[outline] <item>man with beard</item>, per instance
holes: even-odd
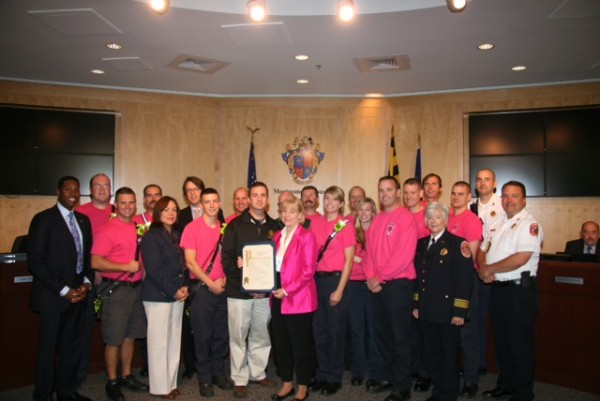
[[[317,188],[313,186],[309,185],[302,188],[301,193],[301,199],[304,211],[305,218],[309,219],[313,216],[319,216],[320,214],[317,210],[319,206],[319,197]]]

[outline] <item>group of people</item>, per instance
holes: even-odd
[[[214,397],[214,385],[238,398],[247,397],[249,383],[275,389],[277,382],[265,374],[271,353],[281,382],[271,400],[305,400],[311,391],[331,396],[340,390],[347,352],[350,347],[352,384],[373,393],[389,392],[385,401],[409,400],[412,389],[425,392],[433,385],[430,401],[476,397],[480,375],[486,368],[485,348],[487,313],[491,311],[499,373],[497,387],[482,394],[492,399],[510,396],[512,401],[533,400],[533,328],[537,307],[536,274],[543,234],[535,218],[525,210],[526,188],[516,180],[505,183],[498,197],[494,172],[486,168],[476,174],[477,201],[471,199],[471,185],[461,180],[452,186],[450,209],[439,203],[443,180],[436,174],[404,181],[403,187],[393,176],[383,176],[378,183],[378,205],[358,186],[348,192],[349,213],[344,215],[345,192],[335,185],[324,190],[322,216],[319,212],[319,192],[314,186],[303,187],[299,199],[289,192],[280,192],[277,205],[278,219],[269,216],[269,190],[262,181],[234,191],[234,214],[224,219],[219,191],[206,187],[200,177],[187,177],[181,187],[188,206],[181,210],[175,198],[163,195],[160,186],[150,183],[143,190],[145,212],[136,215],[136,192],[125,186],[116,191],[111,205],[111,182],[105,174],[96,174],[90,181],[91,202],[80,206],[79,180],[69,176],[59,179],[57,205],[34,216],[29,229],[28,265],[33,275],[32,308],[40,314],[40,344],[33,400],[50,401],[55,391],[59,401],[88,401],[76,391],[87,373],[94,316],[92,304],[93,293],[104,294],[101,323],[107,376],[106,395],[112,401],[125,401],[124,389],[154,394],[168,400],[178,397],[177,380],[182,353],[185,379],[197,375],[201,397]],[[247,292],[242,285],[243,246],[262,241],[275,244],[275,287],[269,291]],[[149,386],[131,374],[135,340],[144,338]],[[598,225],[584,224],[585,239],[598,236]],[[462,348],[463,386],[460,390],[459,361]]]

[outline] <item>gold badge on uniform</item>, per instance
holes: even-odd
[[[490,217],[495,217],[496,216],[496,212],[494,209],[493,211],[491,211],[490,215],[492,216]]]
[[[511,229],[514,229],[517,225],[517,223],[514,223],[511,227]]]
[[[448,250],[446,248],[442,248],[440,252],[440,255],[443,256],[447,255],[448,254]]]
[[[267,238],[272,239],[273,239],[275,232],[273,230],[269,230],[267,234]]]

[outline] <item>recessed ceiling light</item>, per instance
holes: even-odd
[[[384,95],[380,93],[369,93],[365,95],[367,96],[365,97],[372,98],[383,98]]]
[[[94,69],[90,70],[92,72],[90,73],[97,74],[104,74],[105,72],[104,70],[98,69]]]
[[[298,79],[296,82],[299,84],[307,84],[310,82],[306,79]]]
[[[515,71],[523,71],[527,69],[527,67],[523,65],[519,65],[512,67],[512,70]]]
[[[300,54],[298,56],[297,54],[294,58],[299,61],[305,61],[309,59],[309,57],[308,55]]]
[[[477,46],[478,49],[483,51],[488,50],[490,50],[494,48],[495,46],[494,44],[488,43],[484,43]]]
[[[118,50],[122,49],[122,45],[115,43],[108,43],[104,45],[109,49],[114,50]]]

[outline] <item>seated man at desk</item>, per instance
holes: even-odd
[[[599,233],[599,227],[598,223],[591,221],[587,221],[582,226],[580,234],[581,239],[566,242],[565,253],[573,255],[596,255],[596,259],[600,262],[600,250],[598,245]]]

